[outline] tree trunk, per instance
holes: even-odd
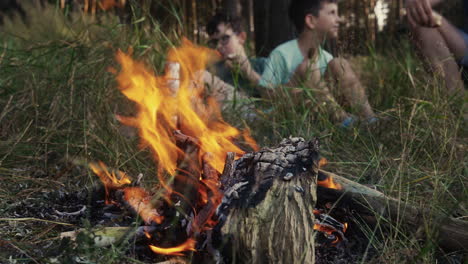
[[[316,186],[318,147],[316,142],[306,142],[302,139],[293,138],[282,142],[278,149],[266,149],[256,153],[245,155],[234,164],[228,172],[223,174],[222,179],[226,187],[224,202],[220,205],[221,219],[226,219],[220,224],[223,240],[228,241],[224,246],[224,255],[230,256],[231,260],[236,263],[314,263],[314,219],[313,210],[317,199],[316,194]]]
[[[266,57],[277,46],[295,37],[295,30],[293,25],[290,21],[288,14],[289,5],[291,0],[256,0],[254,3],[254,17],[255,33],[256,55]]]
[[[314,220],[313,211],[316,199],[315,186],[315,177],[310,173],[304,173],[287,182],[279,179],[274,180],[263,201],[253,208],[237,208],[232,210],[222,230],[224,237],[230,240],[232,252],[236,255],[236,262],[243,263],[314,263]],[[296,188],[302,188],[303,192],[297,191]]]
[[[229,15],[233,17],[241,17],[242,15],[242,8],[241,1],[239,0],[223,0],[223,10]]]

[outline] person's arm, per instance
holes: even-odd
[[[278,51],[273,51],[267,59],[263,68],[263,72],[257,73],[252,66],[250,62],[246,57],[242,60],[243,64],[239,64],[241,74],[247,78],[256,88],[260,93],[263,98],[273,100],[277,98],[277,86],[281,85],[282,81],[286,79],[287,67],[285,59],[282,53]]]
[[[261,77],[253,68],[247,56],[243,47],[241,47],[236,53],[229,56],[227,62],[226,60],[226,65],[230,68],[232,68],[236,66],[238,66],[241,73],[249,82],[255,85],[258,85],[260,81]]]
[[[252,84],[257,85],[259,84],[261,78],[260,74],[255,71],[252,66],[248,58],[246,56],[244,59],[243,57],[243,62],[239,62],[241,63],[239,64],[241,72],[245,78],[249,80]]]

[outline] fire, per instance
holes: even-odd
[[[103,162],[99,161],[98,163],[90,163],[89,165],[93,172],[99,177],[101,181],[104,185],[106,194],[106,204],[110,204],[109,194],[110,189],[116,189],[121,188],[126,185],[131,183],[130,179],[125,173],[120,171],[114,172],[109,172],[109,170]]]
[[[342,186],[338,183],[333,180],[332,176],[327,176],[325,180],[317,180],[317,185],[323,187],[331,189],[341,190],[342,188]]]
[[[123,67],[117,78],[122,93],[129,99],[137,103],[139,110],[137,117],[119,117],[122,123],[139,128],[139,132],[142,142],[142,146],[148,146],[152,150],[160,168],[171,175],[175,174],[177,167],[177,160],[179,155],[183,154],[183,150],[179,149],[174,140],[173,132],[180,129],[183,133],[199,140],[200,144],[200,158],[206,153],[211,153],[213,157],[210,161],[211,166],[221,173],[224,166],[225,157],[227,152],[234,152],[240,155],[245,153],[231,141],[240,135],[240,131],[224,122],[221,117],[217,103],[210,97],[205,104],[202,98],[205,92],[204,85],[199,76],[199,72],[205,69],[207,62],[216,56],[214,52],[206,48],[198,47],[192,44],[188,40],[184,40],[182,47],[171,50],[168,55],[168,60],[178,62],[181,66],[181,73],[180,86],[178,93],[174,95],[167,83],[166,77],[156,77],[141,63],[133,61],[130,56],[120,51],[117,54],[117,60]]]
[[[319,161],[318,164],[318,168],[321,168],[327,165],[328,164],[328,160],[327,159],[322,157]]]
[[[314,230],[316,230],[323,233],[327,234],[329,236],[335,236],[334,233],[336,233],[336,229],[333,228],[325,225],[319,224],[315,223],[317,224],[314,224]],[[337,235],[335,240],[331,242],[334,246],[336,244],[340,241],[340,237],[338,236]]]
[[[332,245],[336,245],[336,244],[344,239],[344,233],[346,232],[348,225],[348,223],[343,223],[342,226],[341,231],[340,229],[336,227],[331,225],[318,222],[317,221],[314,225],[314,230],[324,233],[330,238],[335,238],[331,243]]]
[[[184,243],[176,247],[168,248],[163,248],[157,247],[153,245],[150,245],[150,249],[154,252],[159,254],[170,255],[183,255],[179,252],[188,251],[195,251],[195,247],[196,241],[193,239],[189,239]]]
[[[316,219],[314,225],[314,230],[324,233],[328,239],[335,239],[330,243],[335,246],[339,242],[345,240],[344,233],[347,231],[348,225],[346,222],[342,223],[338,221],[329,215],[325,213],[322,209],[313,209],[313,213]]]
[[[116,57],[122,69],[117,73],[117,79],[120,91],[129,99],[135,103],[137,108],[137,115],[128,117],[116,116],[121,123],[138,128],[141,148],[148,148],[152,153],[158,168],[156,172],[160,184],[165,191],[164,199],[170,203],[172,193],[191,203],[195,216],[189,236],[212,227],[217,223],[212,219],[217,205],[221,202],[222,194],[219,188],[219,176],[223,170],[227,152],[232,152],[240,156],[245,152],[233,143],[234,138],[242,136],[247,144],[255,150],[259,149],[250,135],[249,131],[242,132],[223,121],[218,104],[214,99],[206,95],[204,84],[201,79],[201,74],[208,63],[218,56],[213,50],[196,46],[184,39],[181,47],[171,49],[168,54],[167,59],[169,63],[177,63],[180,67],[179,79],[175,82],[173,73],[163,76],[156,76],[141,63],[133,60],[129,54],[118,51]],[[161,223],[165,220],[152,206],[150,200],[151,195],[141,188],[133,187],[124,189],[125,199],[140,215],[146,223]],[[179,246],[170,248],[163,248],[151,245],[151,250],[159,254],[180,255],[182,251],[195,250],[196,241],[190,236],[187,241]],[[175,178],[197,189],[198,195],[191,200],[184,197],[174,189],[170,182]],[[192,139],[191,143],[196,145],[198,151],[192,156],[186,156],[185,149],[177,144],[175,131],[179,131]],[[211,205],[201,213],[199,218],[196,207]],[[109,176],[103,177],[99,176],[105,185],[108,180]],[[181,160],[188,160],[183,167],[179,167]],[[96,174],[101,175],[100,171],[93,169]],[[122,186],[118,180],[116,185]],[[99,163],[102,167],[106,165]]]
[[[163,220],[163,217],[159,215],[156,209],[153,208],[151,204],[151,197],[144,189],[135,187],[124,188],[124,198],[137,212],[145,223],[150,224],[154,222],[158,224],[161,224]]]

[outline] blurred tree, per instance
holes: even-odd
[[[288,15],[288,8],[291,0],[253,0],[254,10],[254,16],[256,52],[257,56],[266,56],[277,46],[282,43],[295,37],[295,30],[293,25],[290,21]]]
[[[234,17],[238,17],[242,16],[242,4],[240,0],[223,0],[222,6],[226,13]]]
[[[17,0],[0,0],[0,24],[3,23],[3,17],[6,15],[12,17],[17,13],[20,15],[23,20],[25,20],[26,16],[25,10],[23,9],[21,5],[18,4]]]

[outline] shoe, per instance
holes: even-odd
[[[377,123],[381,120],[379,118],[374,116],[374,117],[369,118],[365,120],[365,124],[368,125],[372,125]]]
[[[343,128],[347,129],[353,127],[357,120],[355,117],[351,116],[348,117],[344,120],[341,122],[340,127]]]

